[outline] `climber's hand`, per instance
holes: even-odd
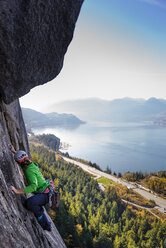
[[[9,144],[9,148],[14,154],[16,152],[14,148],[14,146]]]
[[[13,186],[10,186],[10,189],[16,194],[24,194],[24,190],[22,189],[17,189]]]
[[[10,186],[10,188],[13,192],[17,194],[17,190],[14,186]]]

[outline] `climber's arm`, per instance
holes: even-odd
[[[10,186],[10,189],[16,194],[24,194],[24,189],[16,189],[14,186]]]

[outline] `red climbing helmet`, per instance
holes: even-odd
[[[24,151],[18,150],[20,151],[18,151],[14,154],[14,158],[16,162],[21,163],[26,159],[28,159],[28,154]]]

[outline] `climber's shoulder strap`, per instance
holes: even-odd
[[[37,166],[38,168],[39,166],[37,162],[33,162],[33,164]]]

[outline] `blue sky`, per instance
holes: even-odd
[[[166,43],[166,1],[152,0],[105,0],[103,1],[99,0],[95,0],[95,7],[94,4],[94,0],[88,0],[86,4],[86,11],[83,12],[84,18],[88,18],[88,21],[94,23],[95,20],[95,28],[103,33],[111,33],[111,26],[117,29],[117,31],[122,32],[123,35],[128,36],[132,39],[133,36],[136,42],[137,38],[144,46],[150,46],[154,48],[158,49],[158,52],[165,53]]]
[[[71,43],[65,56],[64,66],[59,76],[51,82],[43,86],[37,87],[21,99],[21,105],[41,111],[47,109],[47,107],[55,102],[59,102],[65,100],[92,97],[96,97],[109,100],[122,97],[145,98],[153,97],[162,98],[166,98],[165,92],[166,72],[166,0],[85,0],[80,13],[76,27],[73,40]]]

